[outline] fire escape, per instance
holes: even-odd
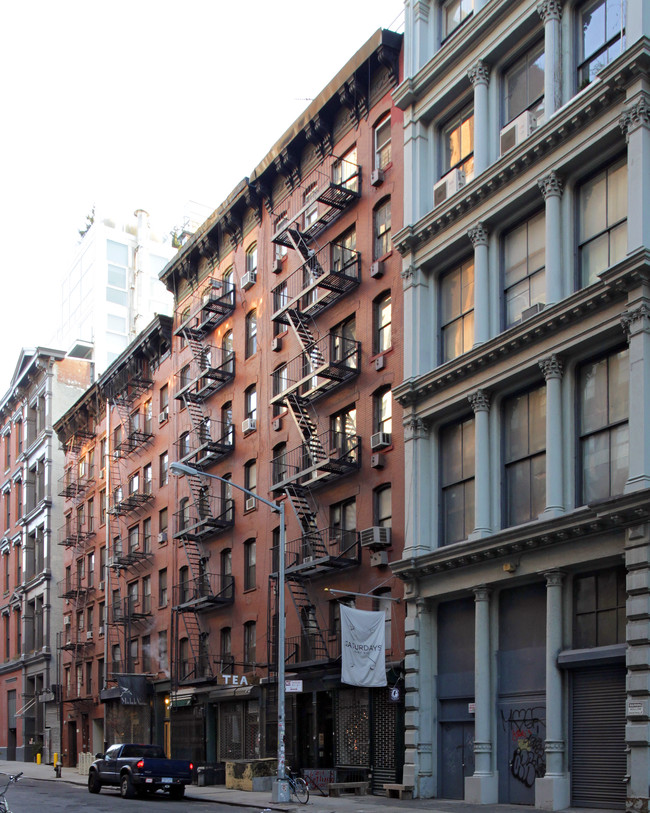
[[[321,247],[315,240],[342,212],[354,204],[360,195],[361,173],[359,165],[333,157],[327,168],[320,167],[305,178],[288,201],[284,201],[273,243],[293,249],[300,263],[297,269],[273,288],[273,321],[289,327],[297,340],[298,354],[275,373],[273,405],[286,407],[297,426],[301,441],[297,447],[284,451],[272,460],[272,489],[275,494],[286,493],[298,520],[301,536],[286,543],[285,575],[292,602],[299,619],[301,635],[287,639],[286,662],[303,666],[328,660],[334,656],[325,632],[327,625],[317,618],[317,608],[308,590],[313,579],[358,564],[360,556],[358,534],[320,525],[315,495],[318,487],[359,469],[361,461],[360,438],[350,426],[335,429],[330,425],[323,427],[314,405],[320,398],[353,379],[359,372],[360,342],[332,332],[321,335],[316,320],[328,308],[357,287],[360,281],[360,254],[346,246],[328,243]],[[277,616],[277,579],[271,579],[269,597],[268,662],[275,663]]]
[[[177,690],[179,685],[214,678],[214,659],[210,655],[207,632],[202,621],[202,613],[232,603],[234,599],[234,577],[230,574],[224,574],[209,566],[210,556],[204,545],[214,536],[234,524],[234,502],[226,493],[212,494],[203,477],[189,475],[190,496],[182,499],[174,516],[174,537],[182,546],[188,564],[180,568],[178,581],[173,587],[173,615],[175,650],[172,689]],[[191,360],[177,373],[175,398],[180,402],[180,421],[186,422],[176,443],[176,459],[200,470],[207,469],[231,453],[234,448],[234,429],[228,415],[222,420],[212,419],[205,403],[235,376],[235,355],[230,348],[211,345],[210,339],[216,327],[229,317],[235,308],[235,289],[233,283],[209,277],[188,315],[183,318],[175,333],[191,351]]]
[[[64,628],[60,649],[70,655],[70,684],[64,687],[63,699],[73,703],[78,711],[87,710],[94,702],[85,680],[84,668],[94,650],[94,643],[91,629],[85,630],[86,609],[95,594],[91,575],[85,572],[84,560],[78,560],[76,571],[71,568],[66,572],[66,576],[58,585],[59,598],[63,599],[72,611],[64,615]],[[86,685],[86,692],[82,689]]]
[[[146,570],[152,561],[151,540],[141,535],[138,520],[148,508],[154,497],[151,478],[145,479],[144,469],[125,480],[122,473],[123,463],[154,438],[151,399],[143,401],[138,408],[134,408],[135,403],[152,390],[153,383],[148,360],[134,353],[104,385],[104,395],[120,416],[120,425],[113,431],[113,443],[109,458],[110,506],[108,510],[110,527],[110,547],[108,564],[113,574],[111,595],[107,599],[107,631],[111,665],[109,673],[114,681],[118,674],[133,672],[134,668],[131,662],[130,643],[132,636],[151,615],[151,596],[139,595],[138,582],[134,577]],[[117,644],[120,658],[115,658]]]

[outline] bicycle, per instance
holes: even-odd
[[[309,797],[309,790],[306,781],[301,777],[293,773],[289,767],[287,767],[285,772],[291,793],[300,804],[307,804]]]
[[[7,775],[8,779],[4,787],[0,787],[0,813],[11,813],[8,807],[8,804],[6,800],[6,793],[9,787],[13,783],[17,783],[23,775],[23,771],[15,775]]]

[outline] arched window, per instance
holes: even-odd
[[[391,250],[391,202],[390,198],[386,198],[377,205],[373,212],[373,245],[374,243],[373,257],[375,260],[379,259]]]
[[[255,273],[257,270],[257,243],[253,243],[246,251],[246,272],[250,274],[251,273]]]
[[[245,328],[246,333],[245,352],[246,358],[248,358],[255,354],[257,350],[257,313],[255,309],[247,313]]]
[[[383,169],[390,164],[392,159],[391,150],[391,118],[389,114],[382,118],[374,129],[374,163],[375,169]]]
[[[386,292],[374,301],[374,353],[380,353],[386,351],[392,346],[391,328],[392,314],[392,302],[390,292]]]
[[[390,434],[392,433],[392,395],[390,387],[384,387],[377,391],[373,397],[373,420],[374,426],[373,431]]]

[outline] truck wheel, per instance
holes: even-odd
[[[169,793],[170,799],[178,801],[184,798],[185,788],[184,784],[179,786],[175,786],[171,787]]]
[[[97,775],[95,771],[90,771],[88,778],[88,789],[90,793],[97,794],[101,791],[102,784]]]
[[[120,794],[122,798],[133,798],[135,795],[135,790],[129,774],[125,774],[121,777],[120,784]]]

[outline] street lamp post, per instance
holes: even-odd
[[[169,467],[171,473],[177,475],[187,475],[207,477],[226,483],[267,506],[275,513],[279,514],[280,522],[278,567],[278,696],[277,710],[278,714],[277,739],[277,777],[273,787],[272,802],[290,802],[290,793],[285,774],[285,647],[285,610],[284,603],[285,559],[285,509],[284,502],[274,503],[231,481],[214,474],[207,473],[179,462],[172,462]]]

